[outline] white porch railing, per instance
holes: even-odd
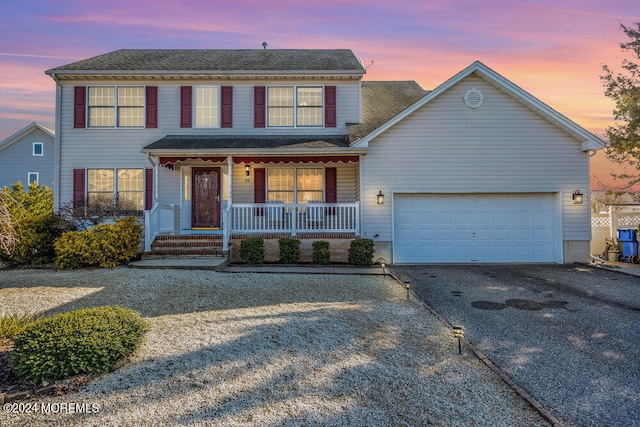
[[[359,203],[293,203],[289,204],[268,202],[264,204],[232,204],[230,211],[230,232],[236,234],[261,233],[268,233],[275,232],[296,234],[302,232],[359,233]]]
[[[151,249],[151,245],[158,234],[175,234],[175,205],[165,205],[155,204],[151,210],[144,210],[144,217],[145,230],[144,241],[144,251],[148,253]]]

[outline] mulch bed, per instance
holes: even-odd
[[[83,375],[61,380],[55,382],[38,385],[32,381],[21,379],[14,374],[9,365],[9,358],[13,345],[13,340],[0,340],[0,396],[4,402],[21,399],[28,398],[34,395],[63,395],[77,391],[85,385],[91,380],[91,376],[87,375]]]

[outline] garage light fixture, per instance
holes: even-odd
[[[380,190],[376,197],[377,199],[377,204],[379,205],[383,205],[384,203],[384,195]]]
[[[576,190],[572,195],[572,197],[574,204],[583,204],[583,194],[578,190]]]

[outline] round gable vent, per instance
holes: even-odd
[[[470,108],[475,109],[481,106],[484,100],[484,96],[483,96],[482,92],[474,88],[467,91],[464,96],[464,101],[466,105]]]

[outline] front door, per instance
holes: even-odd
[[[192,168],[192,228],[220,228],[220,168]]]

